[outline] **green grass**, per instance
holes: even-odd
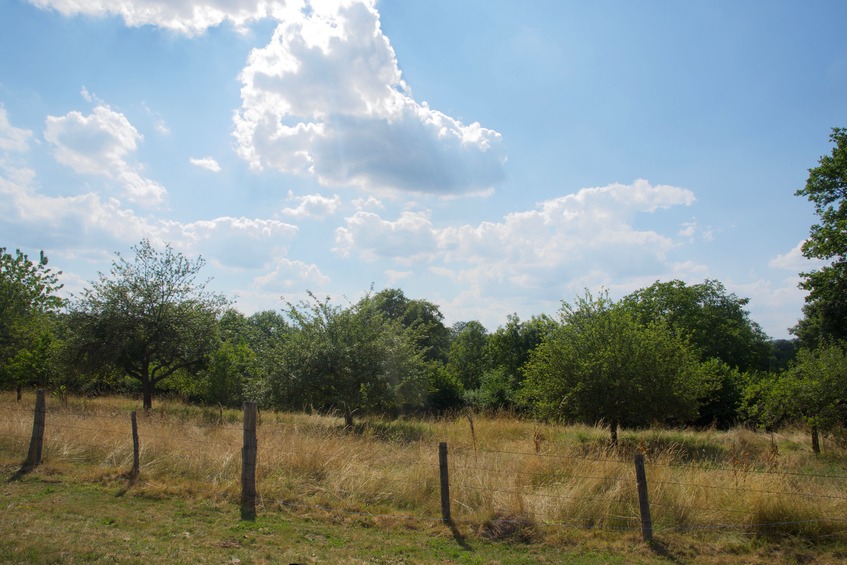
[[[192,499],[153,498],[122,488],[77,483],[70,478],[36,472],[3,485],[0,518],[0,563],[7,563],[251,563],[560,563],[624,563],[633,560],[603,552],[574,549],[564,552],[559,548],[541,544],[513,544],[489,542],[482,539],[457,540],[449,528],[440,524],[409,527],[383,527],[371,520],[361,518],[357,522],[305,518],[279,511],[262,511],[255,522],[240,522],[237,506],[229,503]],[[632,556],[636,562],[649,562],[649,554]]]

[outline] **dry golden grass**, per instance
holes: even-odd
[[[833,439],[824,440],[824,456],[812,456],[803,430],[792,429],[771,435],[738,428],[727,432],[663,430],[623,431],[619,447],[611,448],[604,427],[547,425],[507,416],[361,422],[353,432],[344,430],[342,420],[333,416],[262,412],[259,417],[257,478],[263,510],[279,509],[336,520],[354,520],[357,515],[385,523],[403,523],[416,528],[440,521],[438,442],[448,442],[453,519],[486,535],[508,539],[560,539],[565,531],[627,531],[635,539],[640,527],[633,457],[638,450],[645,454],[654,529],[658,538],[724,540],[724,549],[753,540],[794,539],[806,543],[847,544],[847,451]],[[175,496],[238,502],[242,432],[240,411],[198,408],[164,400],[150,414],[138,413],[141,454],[140,481],[131,488],[152,497]],[[87,481],[120,482],[132,465],[130,414],[138,402],[123,398],[70,399],[65,403],[49,398],[44,465]],[[11,470],[25,455],[32,423],[33,394],[17,404],[12,394],[0,394],[0,466]]]

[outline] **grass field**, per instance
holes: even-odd
[[[544,425],[507,416],[360,422],[354,431],[344,431],[341,420],[330,416],[261,412],[258,433],[259,518],[253,523],[239,521],[241,411],[201,408],[170,401],[157,402],[151,414],[138,413],[142,473],[132,486],[126,476],[133,463],[129,413],[139,407],[137,400],[120,398],[49,400],[43,464],[27,474],[16,474],[30,440],[34,394],[17,403],[13,394],[0,394],[0,469],[4,477],[0,523],[0,561],[12,563],[133,562],[283,563],[294,562],[430,563],[647,562],[749,563],[842,562],[847,560],[847,450],[832,438],[824,440],[824,455],[814,458],[802,429],[768,435],[741,429],[728,431],[624,430],[618,448],[608,446],[608,430],[598,427]],[[651,547],[641,541],[633,457],[638,450],[645,454],[655,542]],[[448,442],[453,528],[440,523],[438,442]]]

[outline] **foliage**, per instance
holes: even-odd
[[[564,303],[560,315],[560,326],[533,353],[526,369],[525,398],[542,416],[572,419],[593,423],[604,421],[610,424],[613,443],[617,440],[618,425],[643,426],[655,421],[690,420],[697,415],[698,401],[709,393],[709,383],[702,380],[696,355],[682,337],[671,331],[664,319],[642,324],[630,309],[620,303],[614,304],[605,293],[596,299],[588,294],[573,305]]]
[[[41,252],[38,260],[33,261],[25,254],[18,250],[13,254],[7,252],[6,248],[0,248],[0,384],[13,384],[18,387],[29,382],[46,384],[52,352],[55,348],[51,327],[56,314],[63,304],[63,300],[55,294],[63,287],[58,281],[59,272],[53,272],[48,266],[48,258]]]
[[[461,383],[464,390],[474,390],[479,387],[484,373],[491,368],[490,360],[487,353],[488,333],[485,327],[479,321],[474,321],[458,323],[452,327],[453,338],[448,353],[445,369],[455,381]]]
[[[813,203],[819,222],[810,227],[810,235],[803,245],[802,250],[805,257],[829,263],[818,269],[803,273],[802,289],[809,291],[804,309],[804,319],[792,330],[806,346],[811,347],[830,341],[847,339],[847,128],[833,128],[830,139],[835,145],[830,155],[821,156],[818,166],[811,169],[804,188],[797,191],[796,196],[804,196]]]
[[[414,330],[427,360],[445,362],[449,344],[450,332],[443,323],[443,316],[438,306],[429,301],[420,299],[414,300],[408,299],[400,289],[386,289],[373,295],[371,302],[372,306],[378,309],[386,319],[399,321],[405,328]]]
[[[169,245],[160,253],[146,239],[132,249],[136,253],[131,261],[117,254],[109,275],[102,275],[85,290],[72,308],[70,323],[73,330],[71,346],[76,360],[90,372],[120,372],[141,382],[144,409],[151,409],[153,393],[159,383],[181,370],[193,374],[204,366],[217,343],[217,318],[227,303],[223,297],[205,290],[206,282],[197,282],[197,275],[205,263],[201,257],[193,261],[174,251]]]
[[[486,346],[486,354],[492,369],[486,372],[481,379],[481,388],[480,403],[489,408],[515,408],[518,403],[518,394],[524,379],[523,368],[528,361],[533,350],[548,336],[555,330],[557,323],[547,315],[533,316],[530,320],[522,322],[516,314],[509,314],[506,325],[500,327],[493,333],[489,335]]]
[[[818,433],[831,430],[842,422],[847,414],[847,357],[844,350],[845,343],[820,347],[815,350],[804,349],[799,352],[795,361],[788,370],[772,381],[764,396],[764,405],[761,412],[766,424],[772,424],[784,418],[799,418],[810,428],[813,449],[816,453],[820,451]]]
[[[771,364],[770,371],[777,372],[787,369],[790,364],[795,358],[799,349],[799,340],[795,338],[793,339],[779,339],[770,341],[771,349]]]
[[[298,305],[289,304],[286,313],[294,329],[281,347],[271,384],[274,403],[279,406],[298,407],[312,406],[322,409],[341,409],[348,427],[353,426],[353,415],[395,410],[405,406],[419,407],[423,405],[430,368],[424,359],[414,328],[405,328],[398,320],[386,318],[373,304],[370,295],[346,308],[331,305],[328,299],[321,301],[310,294],[312,300]]]
[[[695,423],[700,426],[712,426],[722,429],[728,429],[739,422],[739,412],[747,382],[746,375],[717,358],[713,358],[701,363],[701,377],[705,382],[709,383],[707,395],[700,399],[699,416]]]
[[[638,320],[644,324],[662,319],[673,332],[688,340],[697,348],[701,361],[715,358],[740,371],[769,368],[770,348],[766,335],[756,322],[751,321],[745,308],[750,299],[737,297],[734,293],[727,292],[723,284],[715,280],[706,280],[701,284],[688,285],[681,281],[676,280],[668,282],[659,282],[628,295],[622,302],[635,313]]]

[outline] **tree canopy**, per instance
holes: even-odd
[[[291,322],[292,330],[283,344],[271,377],[274,403],[278,406],[302,408],[311,406],[321,409],[338,409],[343,415],[347,426],[352,428],[354,415],[395,410],[403,405],[422,406],[427,389],[428,368],[414,328],[407,328],[398,320],[387,317],[373,303],[370,294],[357,303],[345,308],[330,304],[329,299],[319,300],[311,294],[311,301],[289,306],[286,313]]]
[[[168,245],[160,253],[145,239],[133,247],[134,257],[130,260],[118,254],[108,275],[103,274],[86,289],[71,310],[71,322],[74,328],[73,345],[78,362],[92,371],[118,371],[141,382],[144,409],[149,410],[152,405],[152,396],[157,384],[180,371],[196,371],[202,367],[217,344],[217,319],[228,303],[222,296],[205,290],[207,282],[198,281],[197,277],[205,262],[202,257],[192,260],[175,251]]]
[[[625,297],[623,303],[634,312],[641,324],[663,320],[671,331],[690,341],[696,348],[702,361],[713,358],[719,359],[728,365],[741,371],[756,369],[768,370],[771,353],[768,338],[760,326],[751,320],[746,309],[749,299],[741,298],[727,291],[722,283],[716,280],[706,280],[702,283],[690,285],[678,280],[666,282],[657,282]]]
[[[696,417],[699,401],[707,391],[708,383],[701,379],[697,357],[682,337],[671,331],[667,323],[662,319],[641,323],[631,310],[611,301],[606,294],[595,298],[588,294],[573,305],[564,302],[560,315],[560,324],[546,340],[534,351],[526,368],[525,397],[540,415],[595,423],[603,421],[609,424],[613,443],[617,442],[618,426],[643,426],[655,421],[687,420]]]
[[[804,309],[804,318],[793,330],[803,343],[811,347],[827,342],[847,339],[847,128],[833,128],[830,139],[834,146],[830,155],[821,156],[817,167],[809,169],[809,176],[804,187],[796,192],[796,196],[805,196],[813,205],[819,222],[810,227],[810,233],[802,248],[804,257],[825,261],[825,265],[812,271],[801,273],[803,280],[799,286],[808,292]]]
[[[59,272],[53,272],[48,266],[47,258],[42,251],[35,262],[19,250],[13,254],[0,247],[0,379],[19,388],[24,379],[43,372],[52,340],[50,328],[52,317],[63,306],[63,300],[55,294],[63,287],[58,281]]]
[[[815,453],[820,453],[819,432],[831,430],[847,416],[847,356],[845,356],[845,343],[825,345],[815,349],[801,349],[791,367],[770,383],[761,401],[763,405],[759,409],[759,413],[765,425],[770,425],[784,418],[798,418],[808,426],[811,436],[812,448]]]

